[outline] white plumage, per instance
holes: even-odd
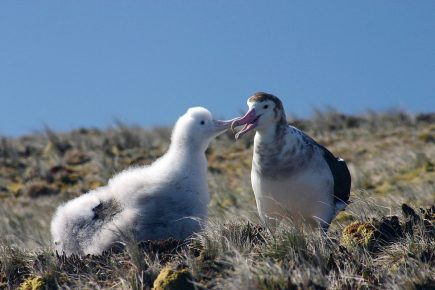
[[[257,93],[248,99],[249,111],[245,116],[234,121],[233,126],[245,125],[241,131],[235,135],[237,139],[249,131],[255,129],[253,163],[252,161],[251,181],[260,218],[273,229],[282,218],[291,217],[296,220],[319,224],[325,231],[337,213],[346,207],[350,192],[351,178],[346,164],[343,159],[334,157],[331,152],[298,129],[287,124],[284,110],[281,101],[275,96],[265,93]]]
[[[51,223],[51,231],[56,250],[68,254],[100,254],[115,242],[122,241],[124,235],[133,234],[137,240],[144,240],[165,239],[171,237],[177,239],[184,239],[201,229],[201,220],[207,217],[208,211],[209,195],[207,181],[207,161],[205,155],[205,151],[213,138],[222,133],[229,127],[231,122],[215,121],[209,111],[199,106],[188,110],[177,122],[173,130],[170,147],[166,154],[149,166],[129,168],[110,179],[107,186],[102,187],[80,196],[59,207],[56,212]]]

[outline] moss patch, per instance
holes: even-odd
[[[344,228],[342,235],[342,241],[344,245],[350,246],[359,245],[369,247],[373,243],[374,239],[375,229],[373,225],[369,222],[355,221]]]
[[[335,219],[338,222],[347,222],[354,221],[355,219],[355,217],[350,213],[346,211],[343,211],[339,212]]]
[[[169,267],[163,268],[158,276],[154,282],[153,287],[154,290],[186,290],[195,289],[192,283],[193,279],[188,269],[177,270],[173,270],[173,269]]]
[[[22,190],[24,186],[20,183],[16,182],[14,182],[7,185],[7,190],[15,195],[19,194]]]
[[[21,283],[18,289],[21,290],[39,290],[44,288],[44,281],[41,277],[37,276],[38,277],[30,277],[26,279],[23,283]]]
[[[375,188],[375,192],[379,194],[385,194],[393,190],[394,187],[387,181],[384,181],[383,183]]]
[[[342,243],[347,246],[361,246],[368,249],[370,251],[377,251],[383,246],[387,245],[396,241],[403,236],[403,229],[397,216],[392,216],[390,217],[383,217],[381,220],[373,219],[369,221],[356,221],[350,224],[343,230],[342,237]]]

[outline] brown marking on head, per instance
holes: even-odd
[[[268,93],[262,92],[258,92],[248,98],[248,102],[259,102],[268,101],[266,100],[272,101],[275,105],[274,111],[275,117],[278,117],[280,113],[281,115],[280,122],[282,122],[286,123],[286,118],[282,103],[280,99],[274,95]]]

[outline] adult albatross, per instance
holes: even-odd
[[[236,135],[236,140],[251,130],[257,131],[254,138],[254,150],[251,175],[251,181],[260,217],[267,226],[274,228],[283,217],[290,217],[296,220],[305,221],[311,224],[319,224],[322,229],[326,231],[330,223],[339,211],[344,210],[349,199],[351,183],[351,176],[344,160],[336,157],[327,149],[297,128],[288,125],[282,103],[275,95],[259,92],[250,97],[247,102],[249,109],[244,116],[233,121],[232,127],[246,125]]]

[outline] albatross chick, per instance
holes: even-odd
[[[170,238],[179,239],[184,239],[197,232],[201,229],[201,221],[208,216],[207,208],[210,200],[207,182],[207,163],[205,152],[211,140],[229,128],[231,121],[222,121],[214,120],[210,112],[204,108],[196,107],[190,109],[178,119],[172,133],[170,149],[163,156],[148,166],[129,168],[110,179],[107,185],[84,194],[60,206],[57,210],[51,222],[51,231],[55,247],[59,253],[74,254],[100,254],[116,242],[122,242],[126,236],[133,236],[138,240],[157,240]]]

